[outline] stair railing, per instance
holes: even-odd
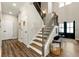
[[[43,42],[44,42],[43,36],[44,34],[44,26],[42,29],[42,56],[44,56],[44,46],[45,46]]]
[[[58,21],[56,21],[56,16],[53,16],[51,20],[48,22],[48,24],[42,28],[42,45],[44,46],[42,48],[44,49],[42,50],[42,55],[45,56],[45,46],[46,44],[50,44],[46,42],[49,41],[50,42],[51,41],[49,37],[49,36],[51,37],[50,35],[52,34],[53,35],[51,32],[56,33],[52,31],[55,31],[55,28],[58,28],[54,26],[58,25]],[[44,32],[46,30],[46,27],[52,27],[52,30],[50,32],[49,36],[47,37],[47,41],[45,41],[43,37],[44,37]],[[54,22],[54,20],[55,20],[56,22]],[[52,19],[54,19],[53,21]],[[54,25],[52,26],[52,24]],[[54,23],[54,24],[53,23]],[[52,38],[53,39],[53,38]],[[49,39],[49,40],[48,39]],[[50,40],[50,41],[49,41]]]
[[[41,9],[40,4],[39,6],[38,2],[35,2],[33,3],[38,12],[42,19],[46,16],[45,15]]]
[[[42,28],[42,45],[43,47],[42,47],[42,56],[45,56],[45,52],[44,51],[45,50],[45,44],[46,43],[44,39],[44,32],[47,26],[49,26],[49,27],[52,26],[52,29],[49,35],[50,35],[54,27],[52,25],[54,23],[54,26],[55,26],[56,23],[58,23],[58,22],[54,22],[54,20],[56,20],[56,17],[55,16],[52,17],[54,20],[51,19],[46,25],[47,25]],[[39,5],[38,2],[34,2],[33,4],[34,4],[35,7],[37,10],[42,19],[42,21],[45,16],[44,16],[43,11],[41,10],[41,7]],[[49,37],[47,39],[48,39]],[[44,21],[43,21],[44,22]],[[53,23],[52,22],[53,22]]]

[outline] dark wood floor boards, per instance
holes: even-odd
[[[21,47],[19,48],[23,48],[23,51],[26,55],[27,53],[27,56],[31,57],[35,56],[36,58],[38,55],[41,56],[34,51],[29,48],[27,49],[25,45],[22,43],[18,42],[17,45]],[[27,51],[27,52],[26,53],[26,51]],[[30,52],[31,52],[31,53],[30,54]]]
[[[2,57],[40,57],[42,55],[40,55],[35,51],[30,48],[26,48],[28,47],[23,43],[18,41],[19,40],[10,39],[8,40],[3,40],[2,43]]]
[[[16,51],[15,51],[17,55],[23,57],[27,55],[23,53],[23,51],[20,49],[20,47],[17,46],[16,43],[18,43],[18,41],[16,41],[16,42],[15,41],[13,42],[13,40],[12,41],[13,43],[12,44],[14,45]],[[14,43],[15,42],[15,43]]]
[[[2,47],[2,50],[4,50],[2,51],[2,54],[4,54],[4,56],[7,56],[7,44],[5,45],[6,41],[3,41],[2,44],[4,47]],[[6,50],[5,49],[6,49]],[[3,56],[3,55],[2,55]]]
[[[54,54],[48,53],[50,54],[46,56],[49,57],[79,57],[79,42],[77,42],[77,41],[73,39],[69,39],[63,38],[65,40],[62,40],[62,54],[58,56],[52,55]]]
[[[12,50],[11,45],[10,47],[10,42],[8,42],[7,45],[8,47],[7,52],[10,57],[14,55],[11,54],[13,54],[11,50]]]
[[[16,44],[19,48],[20,49],[21,49],[24,54],[28,57],[31,56],[31,53],[28,51],[27,50],[26,46],[25,46],[20,42],[16,43]],[[27,52],[26,53],[26,51],[27,51]],[[33,56],[34,55],[32,55],[32,56]]]

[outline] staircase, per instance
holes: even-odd
[[[43,51],[43,44],[46,44],[44,43],[48,40],[47,39],[49,36],[54,26],[49,26],[51,27],[47,26],[45,28],[44,26],[44,31],[42,33],[42,28],[40,31],[37,35],[36,37],[30,45],[31,50],[32,49],[42,56],[43,54],[42,55]],[[42,39],[43,39],[43,40],[42,41]]]
[[[48,24],[39,31],[36,37],[30,45],[29,47],[30,47],[30,49],[34,50],[35,52],[37,52],[40,56],[46,56],[49,53],[45,51],[48,51],[50,42],[52,41],[53,38],[55,36],[54,34],[51,34],[56,32],[56,29],[54,28],[55,27],[55,25],[52,25],[52,23],[53,21],[52,21],[52,18],[50,22],[48,22]],[[39,13],[42,18],[43,19],[42,15]],[[42,9],[39,8],[40,10]],[[42,13],[42,12],[41,12]],[[54,16],[53,17],[54,17]],[[55,19],[55,18],[54,18]],[[50,23],[51,23],[51,24]],[[53,36],[52,35],[53,35]],[[52,39],[51,38],[52,38]],[[47,49],[47,50],[46,49]],[[46,54],[45,53],[46,53]],[[45,55],[44,55],[45,54]]]

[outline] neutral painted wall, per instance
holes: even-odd
[[[41,9],[46,11],[46,17],[44,17],[44,23],[47,24],[51,19],[51,14],[54,10],[54,2],[42,2],[41,5]]]
[[[46,11],[46,15],[48,12],[48,2],[41,2],[41,9]]]
[[[54,11],[58,14],[59,18],[59,23],[61,23],[65,21],[70,22],[74,21],[75,19],[75,36],[78,40],[79,38],[79,2],[74,2],[69,5],[67,5],[63,7],[59,8],[58,3],[55,3],[54,7]]]
[[[56,2],[41,2],[41,8],[42,10],[46,10],[46,14],[51,13],[54,9],[54,3]]]
[[[79,38],[79,22],[78,24],[79,20],[79,2],[73,2],[72,4],[64,6],[64,7],[59,8],[59,4],[55,2],[52,2],[53,7],[52,5],[52,11],[55,11],[59,17],[59,23],[61,23],[65,21],[70,22],[74,21],[74,19],[76,23],[75,26],[75,36],[78,40]],[[46,3],[43,2],[42,5],[42,9],[46,9],[48,11],[48,7],[48,3],[44,2]],[[44,22],[47,23],[49,21],[47,16],[47,20]],[[47,12],[46,12],[47,14],[48,16],[48,12]]]
[[[1,21],[0,23],[0,48],[1,46]],[[1,1],[0,3],[0,21],[1,19]]]
[[[39,14],[36,9],[32,3],[28,3],[24,4],[24,5],[20,10],[19,17],[18,18],[18,22],[22,24],[19,25],[19,34],[18,32],[19,37],[18,35],[19,41],[20,41],[26,44],[26,45],[31,43],[37,34],[43,26],[43,22]],[[25,20],[25,25],[23,25],[23,23]]]
[[[2,39],[1,37],[2,40],[9,39],[16,39],[17,37],[17,18],[14,16],[6,14],[2,14],[1,23],[1,31]]]
[[[1,1],[0,3],[0,19],[1,17]]]

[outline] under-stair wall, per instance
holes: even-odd
[[[1,46],[1,1],[0,3],[0,48]]]
[[[20,41],[26,44],[27,45],[29,45],[34,39],[32,38],[36,38],[35,37],[40,30],[43,26],[43,22],[41,17],[40,16],[38,12],[34,6],[33,3],[25,3],[24,6],[23,5],[21,9],[20,7],[20,11],[18,19],[19,28],[18,37],[19,41]]]

